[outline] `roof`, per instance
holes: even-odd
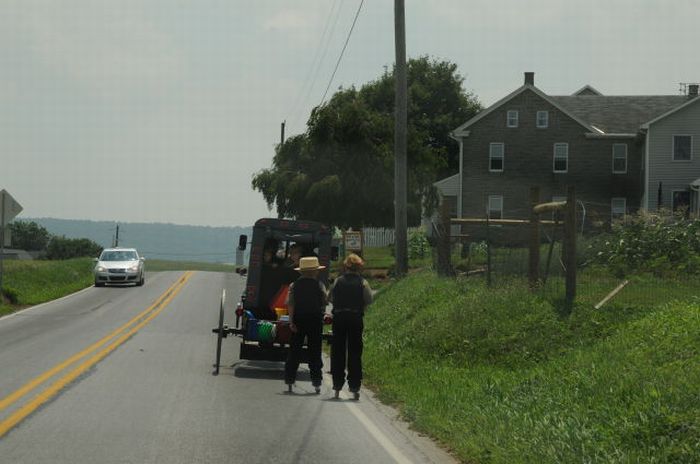
[[[459,173],[453,175],[433,183],[434,186],[439,190],[442,195],[447,196],[454,196],[458,194],[459,190]]]
[[[571,95],[576,96],[586,96],[597,95],[601,95],[603,94],[596,89],[589,85],[585,85],[585,86],[578,90]]]
[[[552,96],[548,98],[593,127],[607,134],[632,134],[637,133],[642,125],[686,103],[689,97],[681,95],[661,96],[618,96],[583,95],[579,96]]]

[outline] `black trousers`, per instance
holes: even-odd
[[[333,315],[333,337],[331,347],[331,372],[333,380],[333,389],[338,390],[342,389],[346,379],[346,359],[347,361],[347,380],[350,391],[359,391],[362,378],[362,359],[363,343],[362,339],[363,329],[363,315],[358,312],[339,312]]]
[[[320,315],[312,317],[297,318],[295,321],[297,332],[293,333],[290,343],[290,348],[287,360],[285,366],[285,383],[292,384],[295,382],[299,365],[302,357],[304,341],[306,338],[307,344],[308,365],[313,386],[320,386],[322,383],[322,338],[323,322]]]

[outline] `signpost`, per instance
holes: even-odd
[[[362,231],[356,231],[350,230],[343,233],[343,240],[345,255],[346,255],[350,252],[356,252],[361,255],[363,251],[362,244],[363,243],[362,236]]]
[[[6,227],[12,219],[18,215],[23,209],[22,207],[6,190],[2,189],[0,192],[0,298],[2,295],[2,288],[4,251],[6,239]]]

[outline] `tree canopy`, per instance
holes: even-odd
[[[277,147],[272,167],[256,173],[252,182],[253,188],[261,192],[270,207],[276,206],[279,217],[296,217],[342,226],[393,226],[394,200],[394,79],[393,72],[386,72],[381,76],[359,88],[339,89],[328,102],[314,109],[308,119],[306,132],[289,138]],[[410,224],[419,223],[422,203],[427,198],[433,198],[432,184],[441,178],[457,172],[459,164],[458,144],[448,136],[451,131],[482,109],[476,97],[463,89],[464,78],[458,74],[456,64],[425,57],[408,60],[408,219]]]

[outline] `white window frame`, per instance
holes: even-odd
[[[627,213],[626,197],[612,197],[611,200],[611,222],[621,217],[623,219],[626,217]],[[616,212],[615,202],[622,200],[623,205],[622,208],[623,210],[621,214],[618,207]]]
[[[613,143],[612,148],[612,172],[615,174],[626,174],[628,166],[628,147],[626,143]],[[624,146],[624,160],[625,166],[624,170],[615,170],[615,160],[620,158],[616,158],[615,147],[618,146]]]
[[[507,127],[510,128],[516,128],[518,127],[519,119],[519,114],[518,110],[508,110],[507,113]]]
[[[693,136],[690,134],[674,134],[672,137],[672,148],[671,146],[672,160],[675,162],[688,162],[692,161],[693,145]],[[676,154],[675,147],[676,149],[675,139],[678,137],[690,137],[689,159],[676,159]]]
[[[553,173],[568,173],[569,157],[569,144],[561,142],[559,143],[554,143],[553,148]],[[565,159],[566,163],[566,170],[556,170],[557,152],[557,146],[562,146],[566,147]]]
[[[505,144],[501,142],[494,142],[489,144],[489,172],[503,172],[505,165]],[[492,169],[492,160],[497,159],[499,157],[494,155],[493,150],[496,146],[501,146],[501,152],[500,156],[502,168],[500,169]]]
[[[683,189],[676,189],[671,191],[671,210],[676,212],[676,208],[674,203],[675,195],[677,192],[681,192],[688,193],[689,195],[689,201],[688,208],[692,207],[691,206],[692,198],[692,193],[687,190]]]
[[[503,219],[503,195],[489,195],[487,201],[487,213],[490,219]],[[491,208],[492,201],[500,201],[500,209],[495,208]],[[491,211],[500,211],[499,217],[495,217],[491,216]]]
[[[537,111],[536,116],[536,127],[539,128],[548,128],[548,116],[549,112],[548,111],[540,110],[542,111]],[[539,116],[544,115],[543,123],[541,125],[541,120]]]

